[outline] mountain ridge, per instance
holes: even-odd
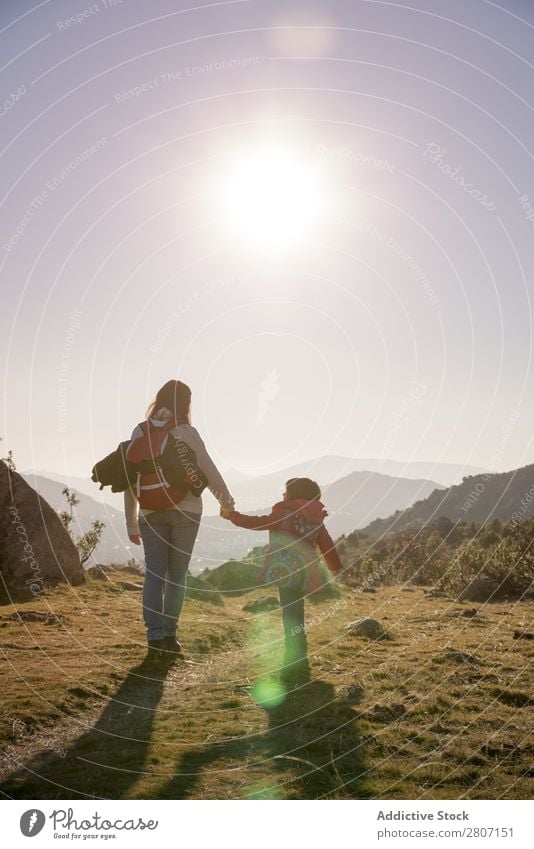
[[[419,524],[424,525],[441,516],[447,517],[451,522],[466,521],[485,523],[495,518],[509,520],[515,517],[519,521],[534,514],[534,463],[512,470],[465,477],[462,482],[444,490],[432,492],[429,497],[416,502],[412,506],[383,519],[374,520],[361,530],[372,536],[382,535]]]

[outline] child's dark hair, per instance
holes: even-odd
[[[291,478],[286,483],[286,492],[289,499],[305,499],[309,501],[318,500],[321,498],[321,491],[319,485],[314,481],[309,478]]]

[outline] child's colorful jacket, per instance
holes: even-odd
[[[269,530],[269,549],[259,576],[260,582],[281,584],[302,590],[306,594],[320,589],[326,582],[318,565],[318,551],[322,554],[330,571],[337,575],[343,567],[333,541],[323,523],[324,518],[328,515],[322,503],[317,500],[294,499],[281,501],[274,505],[270,514],[261,516],[250,516],[234,511],[229,514],[229,519],[237,526],[251,530]]]

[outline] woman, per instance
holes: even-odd
[[[146,571],[143,592],[143,612],[147,635],[149,656],[156,658],[179,654],[182,648],[177,638],[177,629],[186,589],[186,576],[202,514],[202,499],[189,492],[175,506],[162,510],[140,510],[134,486],[125,491],[124,504],[127,530],[131,543],[144,545]],[[147,412],[147,418],[152,428],[163,428],[195,451],[198,466],[205,475],[210,490],[219,502],[222,512],[226,513],[233,509],[234,501],[223,478],[208,453],[200,434],[191,424],[191,389],[179,380],[169,380],[159,391]],[[142,436],[144,431],[137,425],[132,434],[132,441]]]

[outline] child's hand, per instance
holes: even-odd
[[[225,519],[229,520],[230,516],[230,515],[233,511],[233,508],[225,508],[221,507],[220,510],[220,516]]]

